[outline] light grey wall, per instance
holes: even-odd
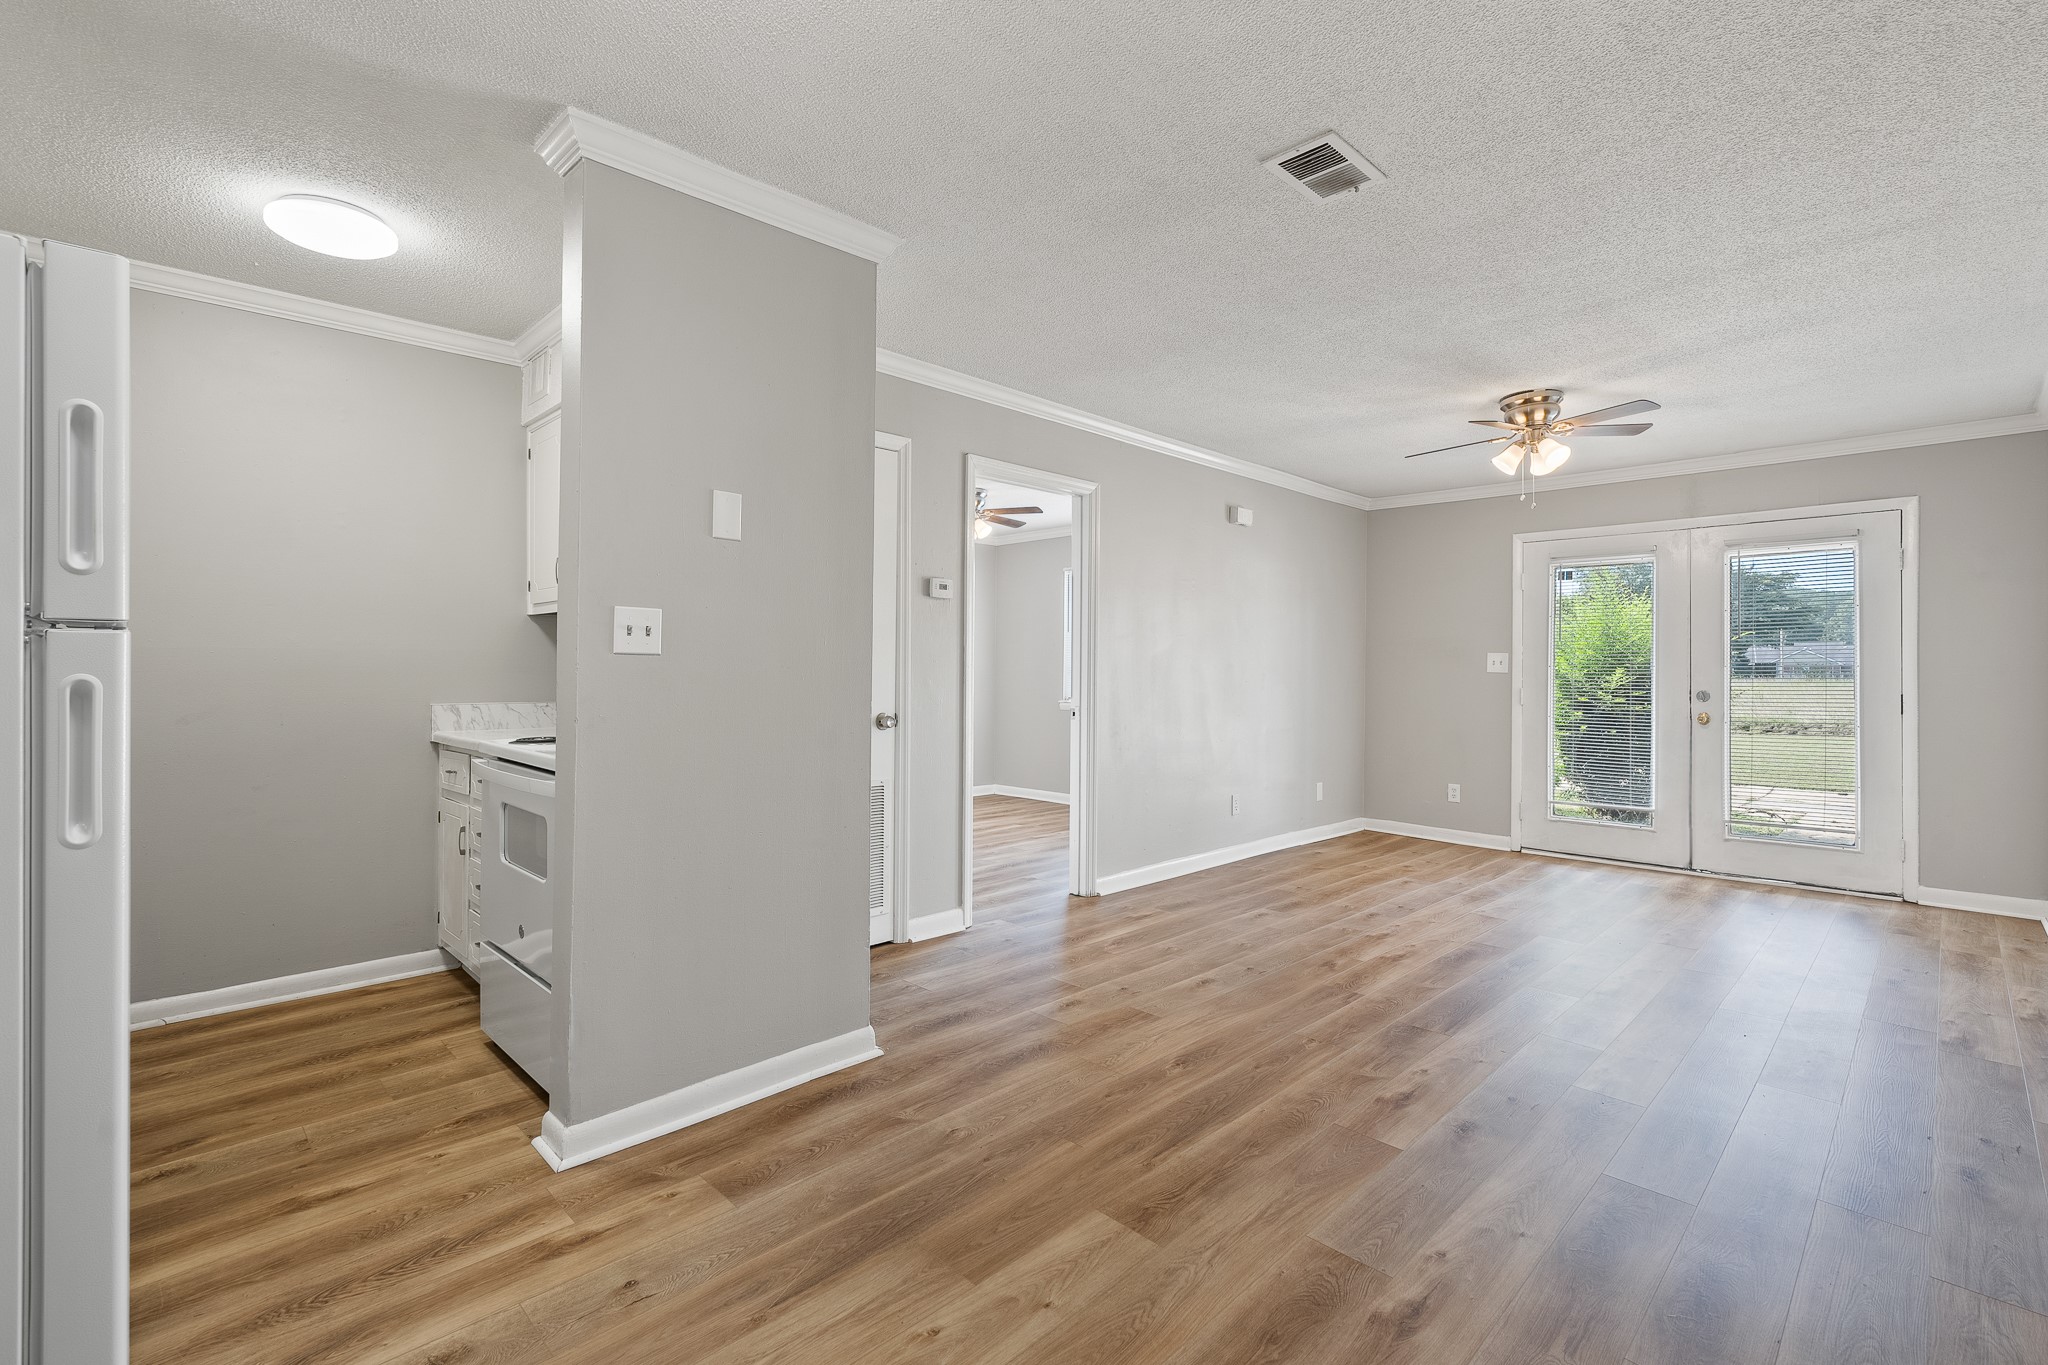
[[[868,1024],[865,801],[868,786],[871,520],[847,511],[872,506],[875,267],[869,262],[587,160],[567,175],[560,785],[557,976],[570,990],[556,1021],[569,1070],[550,1098],[557,1119],[579,1122]],[[662,607],[667,638],[661,657],[612,655],[609,624],[614,603]],[[711,540],[708,513],[714,488],[742,494],[744,540]]]
[[[2048,896],[2048,710],[2039,705],[2048,659],[2048,433],[2028,435],[1557,491],[1541,488],[1533,508],[1508,497],[1373,511],[1368,588],[1373,629],[1369,687],[1368,814],[1377,818],[1503,835],[1509,831],[1511,677],[1484,672],[1485,653],[1510,649],[1512,536],[1518,532],[1600,526],[1916,495],[1920,496],[1921,880],[1928,887],[2028,897]],[[1463,805],[1444,800],[1448,782],[1463,784]]]
[[[1069,792],[1070,720],[1058,703],[1062,680],[1064,633],[1064,572],[1072,562],[1072,537],[1010,544],[984,543],[976,546],[977,660],[977,749],[974,782],[1060,793]],[[981,577],[986,570],[992,579],[985,593]]]
[[[549,700],[555,683],[550,619],[524,615],[524,451],[515,368],[140,290],[133,295],[133,998],[152,999],[433,948],[436,767],[427,731],[432,700]]]
[[[918,579],[961,574],[966,452],[1094,481],[1100,486],[1101,553],[1098,589],[1098,871],[1103,875],[1364,815],[1364,725],[1366,514],[890,376],[876,379],[878,428],[912,438],[913,572]],[[912,673],[905,725],[911,740],[909,913],[933,913],[959,906],[961,600],[935,600],[918,592],[911,601]],[[1256,508],[1255,527],[1232,527],[1224,518],[1232,502]],[[1230,815],[1230,794],[1241,796],[1241,815]],[[1326,800],[1313,799],[1318,780],[1326,783]]]

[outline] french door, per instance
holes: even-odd
[[[1525,541],[1519,571],[1521,627],[1521,845],[1526,848],[1890,894],[1904,889],[1904,753],[1901,517],[1896,510]]]

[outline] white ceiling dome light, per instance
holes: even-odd
[[[263,210],[264,223],[275,233],[293,243],[310,250],[342,258],[364,260],[388,257],[397,251],[398,236],[381,218],[357,206],[324,196],[295,194],[272,200]]]

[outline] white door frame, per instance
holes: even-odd
[[[911,627],[911,439],[877,430],[874,434],[874,448],[894,451],[899,457],[897,488],[897,610],[895,688],[898,723],[895,734],[890,861],[887,890],[890,906],[891,942],[911,942],[908,891],[907,829],[909,755],[915,726],[905,722],[910,709]]]
[[[1510,666],[1515,689],[1511,731],[1511,777],[1510,848],[1518,852],[1524,847],[1522,818],[1524,709],[1522,691],[1524,636],[1520,578],[1524,545],[1592,536],[1633,534],[1781,521],[1891,510],[1900,513],[1903,563],[1901,583],[1901,632],[1904,705],[1902,814],[1904,843],[1903,900],[1916,902],[1920,899],[1919,778],[1919,498],[1907,497],[1753,511],[1710,516],[1519,533],[1514,534],[1509,583],[1513,625]]]
[[[979,482],[987,480],[1069,495],[1073,501],[1075,723],[1070,757],[1069,856],[1069,895],[1097,896],[1095,821],[1097,563],[1100,545],[1098,487],[1094,482],[968,453],[961,508],[963,628],[961,666],[961,866],[960,893],[965,925],[973,924],[973,783],[972,766],[975,635],[974,588],[974,491]]]

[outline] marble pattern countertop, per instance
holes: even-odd
[[[555,733],[555,708],[552,702],[535,703],[433,703],[430,739],[437,745],[470,753],[500,758],[552,772],[556,766],[555,745],[514,744],[514,740]]]

